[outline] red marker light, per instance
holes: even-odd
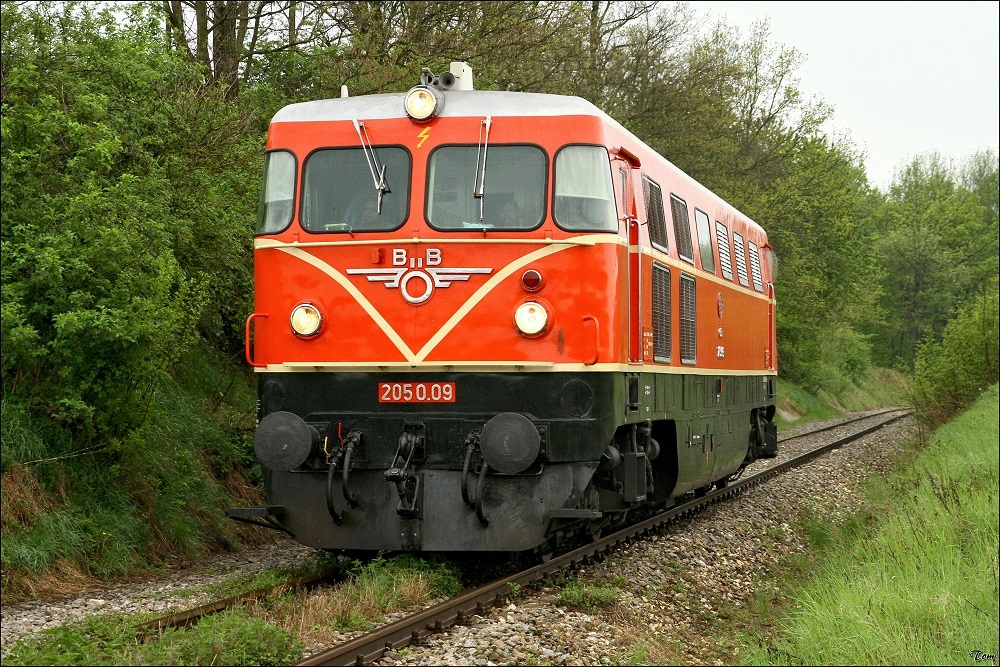
[[[521,282],[523,287],[526,291],[533,292],[541,288],[543,281],[542,275],[536,270],[530,269],[525,271],[521,278]]]

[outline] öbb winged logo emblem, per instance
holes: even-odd
[[[346,269],[348,275],[364,275],[370,283],[382,282],[388,289],[399,289],[401,295],[405,301],[413,305],[419,305],[429,300],[436,288],[447,288],[455,281],[468,281],[472,275],[480,274],[485,275],[492,273],[493,268],[448,268],[440,266],[442,262],[442,254],[439,248],[427,248],[423,257],[409,256],[405,248],[393,248],[392,253],[392,268],[358,269]],[[415,280],[423,284],[422,292],[418,287],[411,291],[410,283]]]

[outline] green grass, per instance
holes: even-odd
[[[384,618],[386,614],[439,597],[455,595],[464,588],[458,568],[450,562],[439,559],[401,555],[386,559],[380,557],[367,563],[354,562],[348,567],[345,580],[327,594],[293,599],[274,605],[263,612],[280,626],[290,628],[308,628],[317,641],[325,641],[332,632],[360,630],[372,627]]]
[[[839,526],[823,526],[820,520],[806,519],[807,532],[814,540],[816,574],[790,593],[794,601],[790,612],[777,623],[777,633],[771,641],[751,641],[748,652],[737,659],[753,664],[977,664],[972,651],[996,654],[998,625],[998,484],[998,431],[998,391],[995,385],[966,413],[940,429],[912,465],[871,491],[872,510]]]
[[[401,608],[419,599],[455,595],[464,589],[458,569],[443,561],[424,559],[407,555],[400,555],[387,560],[380,557],[366,564],[355,566],[341,590],[341,597],[349,602],[343,612],[334,619],[334,624],[343,630],[351,630],[369,626],[378,621],[381,614]]]
[[[45,459],[57,455],[69,454],[74,450],[72,437],[67,431],[59,429],[51,424],[39,419],[31,419],[25,405],[4,397],[0,402],[0,441],[2,445],[0,452],[0,469],[6,473],[14,464]]]
[[[597,587],[586,584],[578,579],[574,578],[569,580],[556,596],[557,604],[592,612],[596,611],[600,608],[613,606],[618,602],[620,593],[617,589],[605,587]]]
[[[852,400],[857,401],[858,407],[851,405],[845,405],[848,409],[859,410],[882,406],[892,406],[909,405],[907,395],[909,380],[898,372],[892,370],[879,368],[872,368],[856,386],[856,394]]]
[[[625,656],[624,664],[631,665],[647,665],[647,648],[642,642],[635,642],[630,646],[629,650]]]
[[[188,629],[168,629],[152,642],[140,643],[133,629],[134,619],[120,616],[95,616],[78,623],[44,631],[39,638],[27,637],[17,641],[4,661],[5,665],[259,665],[287,664],[298,660],[302,654],[302,645],[292,633],[250,616],[244,607],[234,607],[202,620]]]
[[[235,574],[222,580],[170,593],[169,596],[187,599],[204,593],[215,599],[224,599],[275,586],[294,578],[320,574],[334,575],[346,573],[351,566],[350,562],[328,552],[314,551],[307,560],[297,567],[291,568],[280,567],[263,570],[255,575],[245,574]],[[165,593],[162,597],[168,597]]]

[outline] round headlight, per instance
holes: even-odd
[[[541,334],[546,330],[548,321],[548,314],[545,308],[540,304],[536,302],[526,302],[517,308],[514,318],[516,327],[519,332],[527,336],[533,336]]]
[[[419,121],[424,121],[434,116],[438,110],[438,98],[431,90],[425,87],[419,86],[410,90],[406,95],[404,102],[405,111],[410,118]]]
[[[292,312],[290,318],[290,323],[293,330],[297,335],[305,337],[315,335],[319,330],[322,322],[322,318],[318,309],[313,305],[309,303],[304,303],[295,307]]]

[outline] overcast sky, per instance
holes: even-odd
[[[998,148],[1000,96],[1000,1],[948,2],[738,2],[701,0],[687,2],[696,12],[712,20],[723,18],[746,36],[755,20],[769,18],[771,42],[795,48],[806,59],[797,71],[801,89],[807,96],[816,95],[834,108],[834,117],[826,128],[832,134],[846,134],[866,155],[866,170],[872,184],[885,190],[895,171],[916,155],[934,150],[959,162],[977,149]]]

